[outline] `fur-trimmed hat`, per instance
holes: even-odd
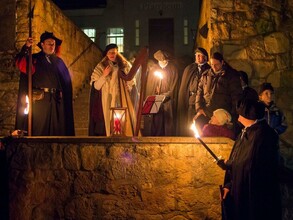
[[[110,49],[114,49],[114,48],[118,50],[118,48],[117,44],[111,43],[112,44],[108,44],[105,48],[104,53],[103,51],[103,56],[106,56],[108,52]]]
[[[46,31],[42,34],[41,34],[40,38],[40,42],[36,45],[41,49],[42,49],[41,44],[42,43],[46,40],[49,39],[54,39],[56,44],[56,47],[60,46],[62,44],[62,40],[56,37],[53,33],[54,32],[48,32]]]
[[[266,90],[272,90],[270,91],[274,92],[274,89],[272,85],[270,84],[272,83],[262,83],[259,88],[258,94],[260,95]]]
[[[219,125],[222,125],[227,124],[231,122],[231,114],[227,111],[224,109],[218,109],[214,111],[213,114],[217,119],[219,123]]]
[[[243,99],[239,100],[236,107],[237,113],[247,119],[254,120],[263,118],[265,113],[265,105],[261,102],[255,100],[247,99]]]
[[[203,54],[202,55],[206,56],[207,61],[209,59],[207,51],[203,48],[199,47],[197,47],[194,52],[194,54],[199,53]]]

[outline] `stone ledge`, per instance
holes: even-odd
[[[34,136],[30,137],[15,138],[14,141],[17,142],[27,143],[31,142],[34,143],[46,140],[47,143],[52,143],[56,142],[61,143],[118,143],[116,142],[123,143],[130,143],[128,144],[135,143],[140,144],[148,143],[161,144],[159,143],[166,144],[170,143],[173,144],[184,144],[182,143],[190,144],[195,143],[193,144],[197,144],[201,143],[195,138],[191,137],[97,137],[91,136],[87,137],[83,136],[76,136],[72,137],[64,136]],[[210,144],[224,144],[233,145],[234,141],[228,138],[218,137],[214,137],[204,138],[204,137],[200,139],[202,139],[205,143]]]

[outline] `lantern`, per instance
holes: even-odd
[[[110,126],[110,131],[112,136],[125,136],[126,115],[126,107],[118,107],[116,108],[110,108],[112,112]]]

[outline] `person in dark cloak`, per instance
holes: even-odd
[[[164,51],[159,50],[154,54],[154,58],[158,61],[158,68],[155,70],[158,71],[162,74],[162,78],[160,81],[159,79],[155,80],[155,91],[153,91],[153,94],[160,95],[164,95],[165,98],[158,112],[159,113],[154,114],[152,119],[151,128],[151,136],[175,136],[176,122],[177,95],[178,87],[178,73],[177,68],[170,59],[169,54]],[[151,73],[152,75],[155,73]]]
[[[193,132],[190,129],[190,125],[192,124],[194,115],[196,114],[195,107],[195,102],[198,85],[202,74],[204,71],[210,68],[210,65],[206,62],[208,62],[208,52],[203,48],[199,47],[194,51],[195,57],[195,62],[187,66],[184,70],[180,86],[178,97],[177,121],[176,132],[178,136],[193,136]]]
[[[72,84],[70,74],[64,62],[58,55],[62,41],[59,39],[51,32],[45,31],[40,37],[40,41],[37,45],[41,50],[39,53],[32,54],[32,85],[33,89],[32,118],[32,136],[75,136],[72,99]],[[28,125],[27,120],[27,115],[23,114],[26,107],[26,96],[28,93],[28,61],[29,49],[33,43],[33,38],[28,38],[25,45],[22,48],[20,52],[16,57],[16,65],[20,71],[19,91],[18,98],[15,130],[27,130]]]
[[[279,155],[278,150],[278,135],[267,123],[264,118],[264,105],[260,102],[254,100],[242,99],[237,104],[237,111],[239,115],[238,121],[243,124],[244,128],[235,142],[228,161],[221,160],[217,163],[221,168],[226,170],[224,182],[223,199],[225,206],[223,206],[223,219],[228,220],[258,220],[262,219],[271,220],[281,220],[281,204],[278,175],[278,169],[279,165],[278,160]]]

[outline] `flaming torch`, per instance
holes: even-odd
[[[195,122],[193,122],[192,126],[191,124],[191,129],[193,130],[195,138],[197,138],[200,142],[210,154],[216,161],[217,163],[220,160],[215,154],[204,142],[200,137],[199,133],[196,127]]]
[[[155,71],[154,73],[156,77],[158,77],[160,81],[159,82],[158,95],[161,93],[161,88],[163,76],[162,72],[158,71]]]

